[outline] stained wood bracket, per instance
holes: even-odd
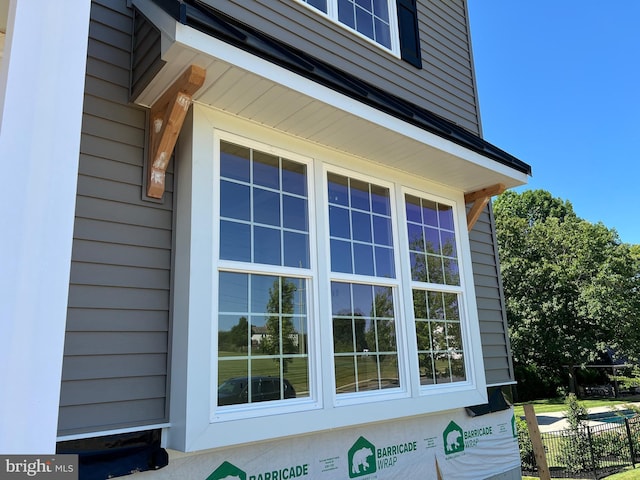
[[[203,68],[191,64],[180,76],[151,107],[149,119],[149,152],[147,170],[147,196],[161,199],[165,190],[165,178],[166,170],[194,94],[204,83],[206,72]]]
[[[492,196],[501,194],[506,188],[504,184],[497,184],[486,188],[465,194],[465,204],[473,204],[467,214],[467,221],[468,231],[471,231],[483,210]]]

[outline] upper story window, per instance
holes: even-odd
[[[351,28],[389,50],[396,51],[398,39],[395,17],[395,0],[300,0],[326,14],[331,18]]]

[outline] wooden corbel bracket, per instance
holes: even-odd
[[[194,94],[204,83],[206,73],[204,69],[191,64],[180,76],[151,107],[149,119],[149,152],[147,170],[147,196],[161,199],[165,190],[165,173]]]
[[[472,204],[467,216],[467,221],[468,231],[471,231],[483,210],[492,196],[498,195],[505,191],[506,188],[504,184],[497,184],[486,188],[465,194],[464,198],[465,200],[465,204]]]

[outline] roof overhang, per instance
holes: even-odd
[[[500,184],[507,188],[525,184],[531,171],[529,166],[465,130],[416,107],[397,99],[393,108],[380,107],[375,99],[385,95],[373,87],[362,96],[362,85],[345,82],[355,93],[341,91],[330,82],[321,81],[286,65],[292,58],[304,67],[305,60],[289,56],[282,65],[238,42],[250,43],[246,37],[231,41],[223,35],[215,36],[202,27],[202,18],[191,22],[183,15],[173,15],[152,0],[133,0],[133,4],[161,33],[161,57],[166,63],[146,87],[132,101],[150,108],[192,64],[206,70],[204,85],[191,97],[194,101],[308,141],[437,182],[466,193],[474,192]],[[317,65],[313,65],[309,71],[318,72]]]

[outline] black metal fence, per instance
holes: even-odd
[[[553,478],[571,478],[600,479],[619,471],[640,462],[640,417],[636,416],[632,418],[616,417],[593,426],[584,426],[574,429],[541,433],[548,465]],[[523,475],[538,476],[537,469],[533,450],[527,429],[518,429]]]

